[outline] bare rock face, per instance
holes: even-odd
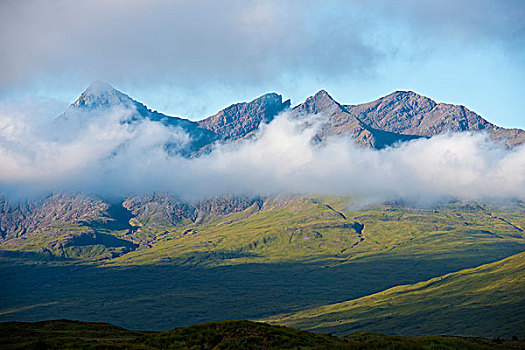
[[[408,135],[413,135],[429,137],[438,134],[451,131],[456,132],[490,130],[495,126],[475,113],[461,106],[435,102],[429,98],[422,96],[410,91],[398,91],[372,102],[353,106],[346,106],[349,112],[359,118],[370,126],[385,131]]]
[[[193,220],[195,215],[193,207],[176,196],[172,194],[162,193],[156,193],[143,196],[134,196],[130,197],[123,202],[123,207],[129,210],[135,218],[134,221],[138,221],[138,223],[145,224],[151,222],[166,225],[172,225],[177,223],[184,219],[189,219]]]
[[[310,114],[321,114],[330,122],[322,128],[315,139],[321,142],[334,135],[350,135],[356,143],[364,147],[379,149],[396,143],[422,137],[431,137],[445,132],[479,131],[488,132],[496,140],[503,141],[509,148],[525,143],[525,131],[520,129],[505,129],[492,124],[463,106],[435,102],[431,99],[409,91],[398,91],[372,102],[356,105],[345,105],[335,101],[326,91],[322,90],[290,110],[295,117],[300,118]],[[216,141],[233,141],[252,137],[259,129],[261,123],[269,123],[281,112],[290,108],[290,100],[283,101],[282,96],[275,93],[268,93],[252,101],[234,104],[207,118],[197,122],[177,117],[171,117],[149,109],[141,103],[134,100],[127,95],[102,82],[93,82],[58,120],[74,119],[77,112],[109,109],[118,107],[133,111],[125,122],[134,123],[145,119],[161,123],[167,126],[181,129],[190,136],[190,143],[182,148],[178,145],[166,145],[166,149],[187,157],[193,157],[209,152]]]
[[[198,152],[219,138],[217,134],[212,131],[200,127],[198,123],[187,119],[170,116],[154,111],[104,82],[95,81],[85,90],[75,102],[70,105],[66,112],[61,115],[57,118],[57,122],[66,122],[72,119],[78,118],[91,112],[106,112],[119,108],[126,111],[128,114],[122,122],[131,124],[146,120],[157,122],[169,127],[180,130],[189,135],[190,142],[182,148],[181,145],[167,144],[166,148],[176,153],[188,156]]]
[[[324,141],[329,136],[346,134],[352,136],[355,142],[361,146],[379,149],[391,145],[396,142],[409,140],[418,137],[414,135],[402,135],[397,133],[374,128],[361,120],[357,115],[353,114],[344,106],[335,101],[326,91],[322,90],[312,96],[306,99],[305,102],[295,107],[293,111],[298,118],[308,114],[321,115],[328,118],[329,123],[325,125],[317,136],[320,141]]]
[[[242,211],[256,203],[263,203],[257,198],[250,198],[243,196],[220,196],[209,198],[195,202],[185,201],[175,195],[166,193],[156,193],[143,196],[133,196],[124,201],[123,206],[131,212],[134,217],[133,221],[143,224],[152,223],[166,225],[174,225],[184,220],[189,220],[194,222],[208,216],[218,216],[227,215],[231,213]]]
[[[70,108],[97,108],[95,107],[122,105],[125,107],[131,107],[135,102],[127,95],[115,89],[110,85],[104,82],[98,81],[93,81],[90,85],[71,106]]]
[[[503,142],[509,148],[513,148],[525,144],[525,130],[515,128],[509,129],[496,126],[490,132],[491,138],[495,140]]]
[[[233,140],[250,137],[258,128],[261,123],[267,123],[273,120],[276,115],[290,106],[290,100],[282,101],[282,96],[275,93],[268,93],[250,102],[246,102],[234,104],[222,110],[216,114],[200,121],[199,125],[203,128],[210,130],[218,134],[223,141]]]
[[[299,116],[307,114],[321,114],[329,119],[329,125],[325,126],[318,136],[320,140],[324,140],[327,136],[343,134],[351,134],[358,145],[379,149],[400,142],[422,137],[428,138],[442,133],[470,131],[477,132],[488,132],[492,138],[504,142],[509,148],[525,143],[525,131],[520,129],[507,129],[496,126],[475,113],[462,106],[443,103],[438,103],[427,97],[422,96],[410,91],[398,91],[372,102],[356,105],[343,105],[337,102],[325,91],[321,90],[316,94],[306,99],[305,102],[295,107],[293,111]]]
[[[194,204],[197,211],[199,215],[208,215],[221,216],[230,214],[236,212],[242,211],[253,205],[255,202],[260,208],[262,205],[262,200],[259,198],[251,198],[244,196],[240,196],[230,195],[228,196],[220,196],[206,199],[198,202]]]
[[[53,225],[73,224],[76,223],[94,221],[104,218],[109,205],[101,200],[93,197],[81,194],[55,194],[45,198],[16,202],[11,202],[0,195],[0,233],[2,240],[20,237],[28,233],[43,229]]]

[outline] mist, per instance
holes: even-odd
[[[227,194],[268,195],[279,193],[346,195],[366,204],[400,199],[418,203],[429,204],[446,200],[525,199],[525,146],[508,150],[501,144],[491,141],[488,135],[477,133],[446,134],[427,139],[420,139],[379,150],[361,148],[353,143],[351,136],[345,135],[333,137],[321,144],[312,143],[312,138],[328,120],[318,115],[298,120],[285,112],[276,117],[271,123],[263,125],[253,139],[224,144],[215,144],[211,152],[198,157],[186,158],[167,151],[166,144],[182,148],[192,140],[183,130],[144,119],[130,123],[124,122],[133,111],[121,108],[80,113],[69,120],[36,117],[31,112],[15,111],[4,106],[0,110],[0,192],[12,198],[45,195],[54,192],[83,192],[106,197],[121,197],[152,192],[171,192],[189,200]]]

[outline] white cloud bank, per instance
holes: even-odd
[[[121,196],[152,191],[170,191],[185,197],[194,198],[231,193],[241,194],[310,193],[350,195],[367,202],[401,199],[423,203],[454,198],[464,200],[493,199],[525,199],[525,145],[510,151],[488,139],[487,135],[466,133],[441,135],[428,140],[422,139],[378,151],[358,147],[347,137],[334,137],[322,145],[313,145],[310,140],[324,121],[312,117],[309,128],[285,113],[278,116],[272,123],[263,126],[255,139],[218,146],[210,154],[191,159],[167,155],[164,145],[168,142],[182,145],[189,141],[187,134],[155,122],[120,123],[132,111],[116,109],[109,112],[79,115],[77,119],[66,123],[52,122],[35,124],[30,115],[19,113],[3,106],[0,110],[0,192],[14,197],[38,195],[56,191],[83,191],[104,196]]]

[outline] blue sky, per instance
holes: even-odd
[[[44,103],[50,113],[59,113],[94,80],[103,80],[151,107],[166,113],[196,119],[205,117],[232,103],[252,99],[266,92],[276,91],[296,104],[321,89],[325,89],[342,103],[360,103],[372,100],[396,90],[411,90],[439,101],[464,105],[500,126],[525,128],[525,115],[521,106],[525,91],[525,2],[512,0],[420,1],[357,0],[353,1],[121,1],[51,1],[0,1],[0,43],[3,49],[0,59],[0,102],[29,101]]]

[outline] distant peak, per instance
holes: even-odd
[[[116,91],[118,91],[111,86],[111,85],[105,82],[98,80],[94,80],[88,87],[85,91],[94,94],[98,94]]]
[[[384,97],[402,98],[406,99],[410,98],[414,98],[421,99],[419,98],[429,99],[426,97],[409,90],[398,90]]]
[[[313,96],[316,98],[328,98],[332,100],[334,100],[333,99],[326,90],[322,89],[321,89]]]
[[[325,90],[319,90],[315,95],[311,96],[306,99],[305,103],[310,104],[318,104],[320,103],[333,105],[331,104],[339,105],[339,103],[333,99],[333,97]]]
[[[133,101],[130,97],[114,88],[109,84],[105,82],[96,80],[91,83],[88,87],[73,104],[73,106],[82,107],[106,107],[126,102]]]
[[[282,100],[282,96],[274,92],[270,92],[272,93],[267,93],[249,102],[249,103],[262,102],[262,101],[267,102],[279,101],[280,104]]]

